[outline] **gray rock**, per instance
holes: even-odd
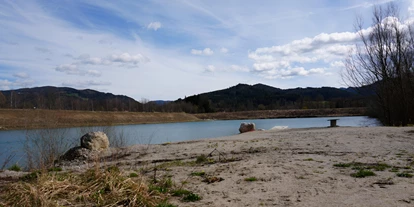
[[[81,147],[96,151],[101,151],[109,148],[109,141],[107,136],[105,133],[101,132],[97,131],[99,132],[90,132],[86,134],[81,137]]]
[[[241,123],[239,130],[240,133],[250,132],[251,131],[255,131],[255,124],[253,123],[248,123],[242,122],[244,123]]]
[[[92,151],[86,148],[80,147],[82,146],[78,146],[70,149],[63,155],[60,158],[60,160],[65,161],[71,161],[76,160],[80,161],[87,160],[91,157]]]

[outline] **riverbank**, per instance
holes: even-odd
[[[257,111],[235,112],[223,112],[198,114],[176,113],[144,112],[108,112],[52,110],[11,109],[0,109],[0,130],[23,129],[50,128],[75,127],[86,126],[104,126],[113,125],[136,124],[164,123],[181,122],[188,122],[204,120],[227,120],[250,119],[292,118],[307,117],[345,116],[359,116],[365,114],[365,108],[346,108],[342,109],[314,109],[292,110],[269,110]]]
[[[413,176],[414,160],[414,127],[335,127],[333,128],[315,128],[276,130],[251,132],[233,136],[201,140],[153,145],[137,145],[101,154],[101,166],[117,166],[126,175],[136,173],[150,180],[155,176],[159,180],[171,178],[171,188],[187,190],[199,196],[201,200],[185,203],[182,198],[169,195],[166,189],[169,202],[179,206],[328,206],[412,206],[414,202],[414,180]],[[95,166],[96,160],[85,163],[68,163],[60,165],[65,172],[79,173]]]
[[[263,119],[286,118],[297,118],[320,117],[328,117],[351,116],[364,116],[366,113],[366,108],[335,108],[331,109],[298,109],[276,110],[268,110],[252,111],[230,112],[205,113],[201,114],[195,114],[196,117],[203,120],[232,120],[255,119]]]
[[[149,112],[145,113],[139,112],[117,112],[83,111],[51,110],[45,110],[9,109],[2,109],[0,112],[0,130],[21,129],[52,128],[74,127],[89,126],[108,126],[113,125],[136,124],[164,123],[179,122],[184,122],[199,121],[199,119],[193,115],[184,113],[161,113],[155,112],[151,113]]]

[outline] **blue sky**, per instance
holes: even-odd
[[[87,88],[129,96],[139,100],[143,98],[154,100],[173,100],[187,96],[230,87],[239,83],[253,84],[261,83],[280,88],[311,87],[331,86],[336,87],[344,87],[339,73],[343,68],[343,60],[355,44],[357,37],[353,26],[357,15],[364,19],[368,29],[373,4],[384,5],[392,0],[363,1],[357,0],[296,0],[260,1],[238,0],[126,0],[114,1],[92,0],[81,1],[59,0],[0,0],[0,90],[50,85],[73,87],[79,89]],[[412,20],[414,12],[414,0],[395,0],[404,19]]]

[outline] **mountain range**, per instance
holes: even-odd
[[[77,110],[104,111],[154,111],[173,112],[182,111],[192,113],[200,113],[222,111],[241,111],[258,110],[289,109],[328,108],[361,107],[365,107],[367,97],[371,95],[366,89],[365,94],[361,95],[357,94],[358,88],[334,88],[330,87],[310,88],[281,89],[262,84],[249,85],[245,84],[239,84],[230,88],[190,96],[174,101],[165,101],[159,100],[140,103],[132,98],[122,95],[115,95],[111,93],[105,93],[89,89],[81,90],[65,87],[54,87],[50,86],[0,91],[0,108],[29,108],[52,109]]]

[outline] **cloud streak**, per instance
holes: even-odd
[[[147,29],[151,29],[155,31],[156,31],[162,27],[160,26],[162,26],[160,22],[150,22],[152,23],[148,24]]]
[[[214,54],[213,50],[210,49],[210,48],[206,48],[202,50],[200,50],[192,49],[191,52],[191,54],[196,55],[201,55],[210,56]]]

